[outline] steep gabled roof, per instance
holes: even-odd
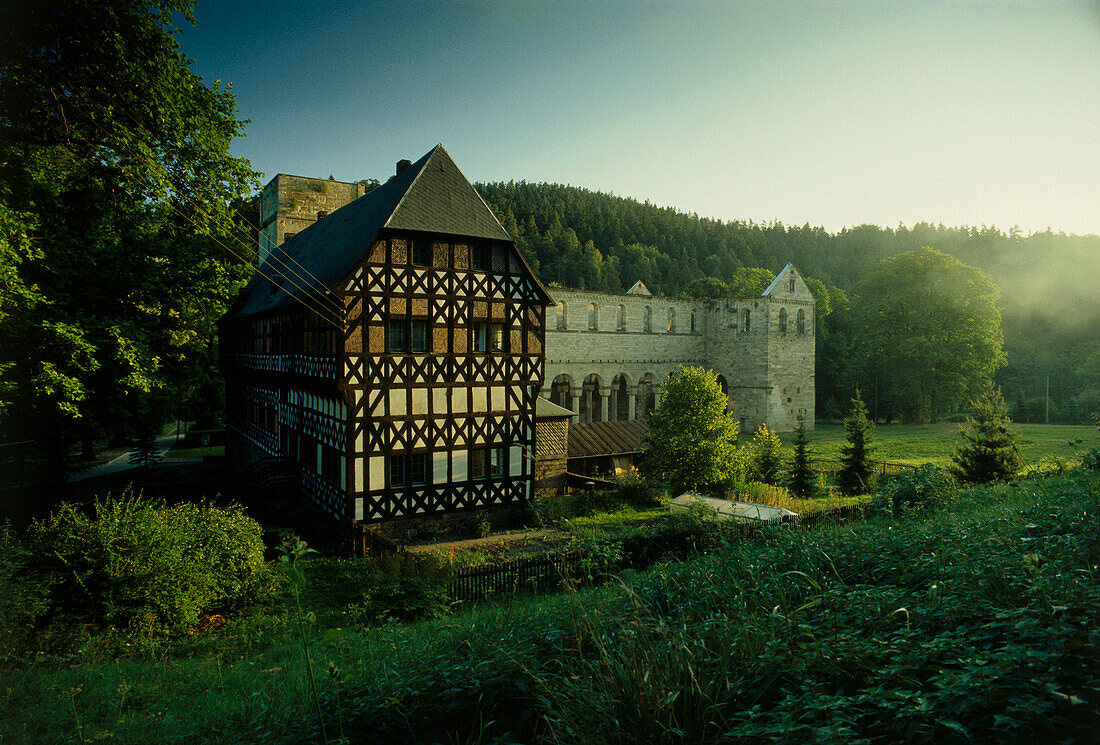
[[[652,296],[652,292],[647,287],[642,280],[638,280],[634,284],[626,293],[628,295],[635,295]]]
[[[781,271],[777,275],[770,285],[765,290],[761,295],[761,297],[770,295],[773,289],[777,287],[781,280],[789,271],[793,270],[793,263],[787,263]]]
[[[643,451],[643,438],[648,430],[648,424],[642,421],[609,421],[605,422],[572,423],[569,427],[568,458],[578,458],[635,453]]]
[[[488,239],[509,243],[547,303],[552,302],[493,213],[440,144],[385,183],[306,228],[274,250],[244,289],[230,317],[254,315],[283,306],[307,295],[321,295],[318,284],[330,289],[347,276],[362,259],[382,229],[405,230]],[[283,275],[286,292],[276,289],[273,293],[268,277]],[[302,277],[309,278],[309,293],[294,286],[307,284]]]

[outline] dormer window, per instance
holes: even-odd
[[[317,213],[317,220],[319,221],[323,218],[327,216],[330,212],[326,210],[319,210]]]

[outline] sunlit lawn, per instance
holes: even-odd
[[[916,465],[928,462],[942,466],[948,463],[958,440],[958,424],[943,423],[926,425],[890,424],[876,426],[872,438],[876,448],[875,459]],[[1027,464],[1034,464],[1045,457],[1080,458],[1080,448],[1100,447],[1100,433],[1094,425],[1059,425],[1021,424],[1016,426],[1022,431],[1021,448]],[[823,459],[837,458],[845,438],[844,426],[836,424],[822,424],[810,433],[810,441],[816,457]],[[785,448],[793,445],[794,433],[784,433],[782,438]],[[1083,442],[1075,448],[1073,444],[1078,438]]]

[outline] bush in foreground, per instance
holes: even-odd
[[[262,528],[236,505],[223,508],[183,503],[171,507],[136,495],[97,500],[89,512],[68,502],[30,530],[27,568],[51,588],[48,600],[51,612],[73,616],[101,625],[137,630],[182,632],[195,626],[203,613],[255,598],[270,576],[264,564]]]

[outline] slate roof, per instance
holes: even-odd
[[[642,437],[648,430],[648,425],[641,421],[611,421],[607,422],[573,423],[569,427],[568,458],[578,458],[635,453],[642,451]]]
[[[761,295],[761,297],[769,295],[775,287],[777,287],[782,278],[787,274],[787,272],[793,269],[793,263],[787,263],[781,271],[777,275],[770,285],[765,290]]]
[[[278,308],[294,301],[291,294],[301,298],[308,293],[294,286],[306,284],[300,276],[311,277],[310,294],[318,295],[317,284],[331,289],[351,272],[362,259],[382,229],[406,230],[490,239],[509,243],[525,267],[526,263],[515,248],[512,240],[484,201],[461,172],[441,145],[437,146],[385,183],[306,228],[276,249],[242,291],[237,304],[227,317],[249,316]],[[285,291],[272,291],[268,276],[283,274]],[[528,271],[547,304],[553,303],[527,266]]]

